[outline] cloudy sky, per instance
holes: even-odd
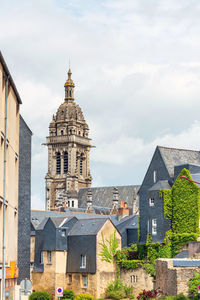
[[[67,72],[70,58],[73,79],[76,85],[75,95],[76,101],[81,107],[90,129],[90,135],[96,148],[91,150],[91,171],[93,178],[93,186],[124,185],[141,184],[156,145],[185,148],[200,150],[200,0],[53,0],[0,0],[0,48],[10,70],[22,99],[21,113],[33,132],[32,149],[32,209],[44,209],[45,197],[45,183],[44,179],[47,169],[47,149],[42,144],[48,134],[48,124],[64,98],[64,83],[67,77]]]

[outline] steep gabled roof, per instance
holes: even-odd
[[[93,219],[83,219],[78,221],[73,227],[69,233],[69,236],[71,236],[78,235],[76,236],[85,235],[96,235],[104,224],[108,219],[108,218],[97,218]]]
[[[174,166],[184,164],[186,163],[200,165],[200,151],[190,150],[186,149],[170,148],[166,147],[158,146],[158,148],[160,152],[166,167],[170,175],[170,177],[174,177]]]
[[[120,233],[121,234],[127,229],[138,229],[138,215],[130,215],[132,216],[128,216],[119,221],[118,224],[115,225],[118,230]]]

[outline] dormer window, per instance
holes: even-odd
[[[44,264],[44,253],[45,252],[41,251],[40,258],[40,263],[43,264]]]
[[[86,268],[86,255],[81,255],[81,263],[80,268]]]
[[[157,179],[157,174],[155,169],[153,172],[153,182],[156,183]]]

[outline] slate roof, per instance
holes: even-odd
[[[116,224],[115,225],[117,229],[121,234],[127,229],[138,229],[138,215],[134,215],[126,217],[121,220]]]
[[[71,236],[78,235],[76,236],[83,235],[96,235],[101,228],[108,219],[109,218],[96,218],[92,219],[83,219],[78,221],[73,227],[69,233],[69,236]]]
[[[113,191],[114,187],[110,186],[108,187],[95,187],[91,188],[92,194],[92,201],[94,208],[95,206],[97,207],[112,208],[113,203]],[[136,198],[137,200],[137,207],[139,207],[139,201],[137,196],[137,192],[138,192],[140,186],[138,185],[132,185],[128,186],[114,186],[118,188],[119,194],[119,201],[123,201],[127,202],[127,207],[132,208],[133,206],[133,199]],[[83,188],[79,190],[78,197],[79,203],[79,207],[87,207],[87,196],[88,188]]]
[[[73,211],[69,209],[64,212],[48,211],[31,210],[31,223],[34,224],[36,223],[36,226],[33,227],[36,229],[43,229],[49,217],[51,217],[51,219],[56,218],[54,217],[69,218],[75,217],[78,219],[93,219],[100,218],[104,219],[105,217],[105,215],[100,215],[84,213],[77,211]],[[107,218],[112,219],[110,220],[114,223],[117,222],[118,217],[116,216],[108,216]]]
[[[171,177],[174,177],[174,166],[176,165],[180,165],[186,163],[200,165],[200,151],[190,150],[186,149],[170,148],[166,147],[158,146],[158,148],[160,152],[165,164],[168,171]]]
[[[171,189],[171,185],[170,187],[168,180],[161,180],[157,182],[148,190],[151,191],[159,191],[161,189]]]
[[[200,182],[200,173],[196,173],[198,174],[191,174],[193,180],[197,182]],[[199,188],[200,186],[200,184],[196,183]]]

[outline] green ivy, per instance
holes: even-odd
[[[196,241],[198,237],[199,233],[200,203],[200,189],[195,183],[182,179],[181,176],[185,176],[189,179],[192,180],[190,173],[187,169],[183,169],[177,178],[171,190],[160,190],[159,196],[164,200],[164,217],[169,220],[171,220],[172,228],[165,235],[165,237],[162,243],[152,243],[152,238],[150,234],[147,235],[146,245],[135,245],[117,252],[116,259],[117,265],[126,269],[132,269],[140,267],[143,267],[146,272],[152,276],[155,276],[156,262],[156,258],[172,258],[178,254],[183,246],[191,241]],[[134,251],[139,251],[139,260],[129,260],[129,251]],[[138,241],[140,237],[140,218],[139,220]]]
[[[164,199],[164,217],[167,219],[172,219],[172,199],[171,190],[163,189],[161,189],[159,193],[159,197]]]
[[[184,168],[180,173],[172,187],[171,190],[160,190],[160,197],[162,197],[164,201],[164,215],[166,219],[171,219],[172,225],[172,231],[179,234],[184,233],[199,233],[199,228],[200,206],[200,190],[198,186],[194,183],[180,177],[184,176],[191,180],[192,180],[191,174],[188,170]]]

